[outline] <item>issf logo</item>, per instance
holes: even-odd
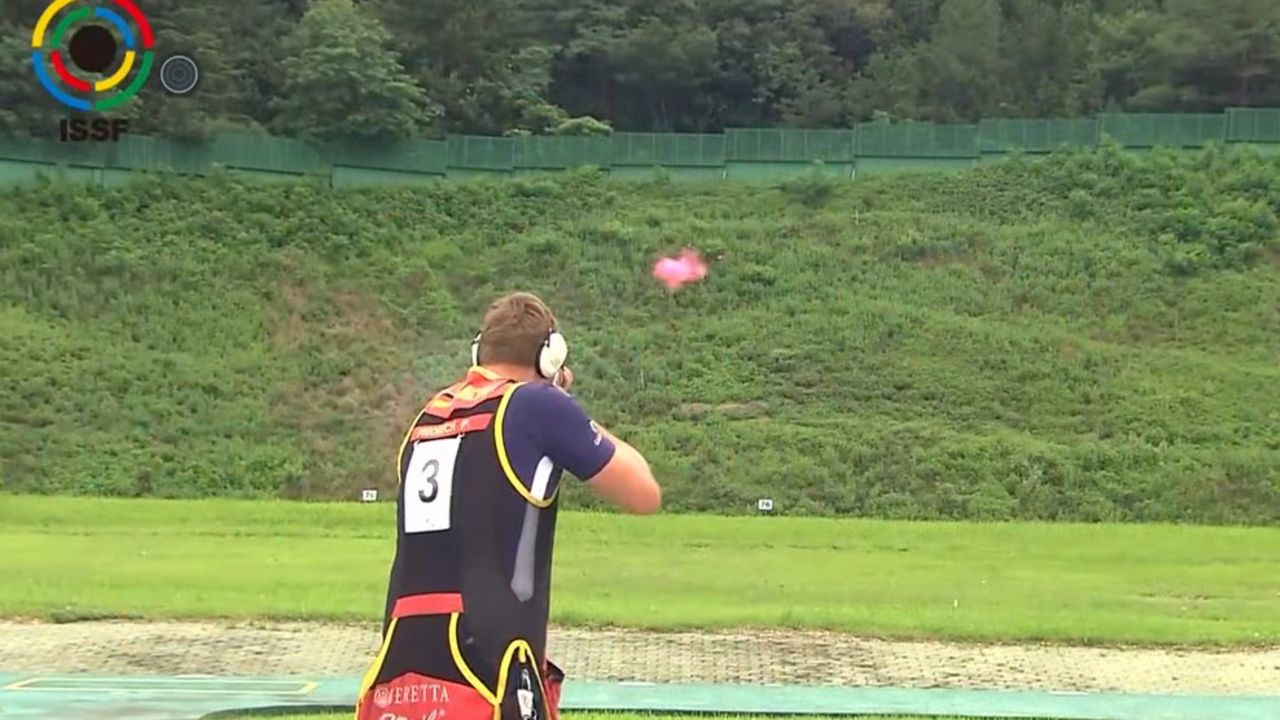
[[[133,0],[103,0],[93,3],[83,0],[52,0],[38,18],[31,35],[32,63],[36,78],[52,98],[73,111],[92,113],[98,117],[70,117],[60,122],[60,137],[63,141],[116,140],[127,128],[127,120],[101,117],[134,98],[151,77],[156,61],[155,34],[151,23]],[[189,56],[175,54],[164,59],[159,72],[161,87],[172,95],[184,95],[193,91],[198,83],[200,70]]]

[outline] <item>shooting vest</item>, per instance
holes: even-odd
[[[501,425],[508,402],[519,383],[473,367],[464,380],[434,396],[421,411],[406,436],[398,457],[397,546],[390,577],[381,650],[363,682],[355,720],[555,720],[562,673],[545,659],[552,549],[558,504],[554,493],[546,500],[533,495],[515,474],[506,454]],[[502,551],[504,533],[522,532],[516,574],[529,576],[521,583],[511,576]],[[513,493],[526,505],[525,528],[502,528],[503,511]]]

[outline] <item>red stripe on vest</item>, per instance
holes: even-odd
[[[502,395],[514,380],[496,375],[482,368],[477,367],[468,372],[463,380],[438,393],[427,402],[424,408],[426,414],[441,418],[448,418],[455,412],[472,408],[485,401]]]
[[[393,618],[401,618],[418,616],[441,615],[463,612],[463,603],[461,594],[455,593],[433,593],[401,597],[396,602],[392,614]]]
[[[375,685],[360,698],[356,716],[360,720],[382,720],[389,718],[452,720],[489,720],[494,717],[494,708],[479,692],[467,685],[410,672],[399,676],[389,682]]]
[[[493,418],[492,412],[448,420],[442,423],[416,426],[410,433],[410,441],[434,440],[486,429],[490,424]]]

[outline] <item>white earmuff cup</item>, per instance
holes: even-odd
[[[553,331],[548,336],[539,354],[538,363],[538,371],[544,379],[552,379],[563,367],[567,358],[568,349],[566,340],[559,332]]]

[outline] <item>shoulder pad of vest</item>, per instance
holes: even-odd
[[[469,377],[438,393],[428,401],[424,409],[425,414],[445,419],[458,411],[473,408],[482,403],[502,395],[517,382],[508,378],[468,376]]]

